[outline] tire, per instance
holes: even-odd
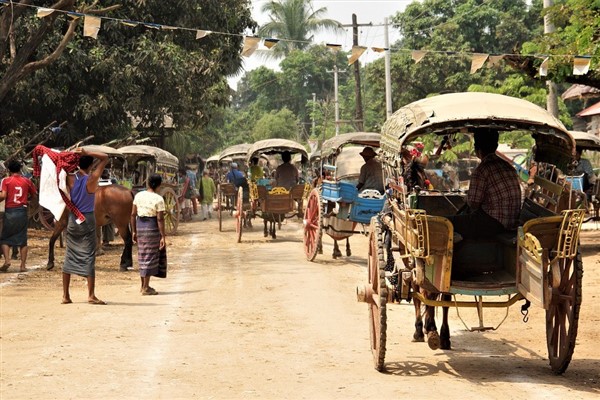
[[[381,372],[385,369],[384,365],[386,346],[387,316],[386,312],[387,296],[387,289],[385,281],[385,262],[384,253],[383,230],[381,222],[377,218],[373,218],[371,222],[371,230],[369,240],[368,269],[368,282],[373,294],[372,301],[368,301],[370,336],[371,349],[373,356],[374,366],[376,370]]]

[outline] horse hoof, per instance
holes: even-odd
[[[420,335],[416,333],[413,336],[412,342],[424,342],[424,335],[421,333]]]
[[[130,269],[127,267],[120,267],[119,271],[122,272],[128,272]]]
[[[437,331],[432,331],[427,333],[427,341],[428,345],[432,350],[436,350],[440,348],[440,339],[439,335]]]
[[[445,350],[451,350],[451,341],[448,339],[441,339],[440,344],[440,349]]]
[[[346,254],[347,257],[350,257],[352,255],[351,251],[347,251]]]
[[[46,270],[50,271],[51,270],[54,268],[54,264],[48,264],[46,268]]]

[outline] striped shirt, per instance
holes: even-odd
[[[480,208],[490,216],[498,221],[507,229],[515,229],[518,225],[518,219],[521,207],[521,188],[518,176],[515,169],[510,164],[503,160],[494,153],[484,157],[479,165],[474,171],[471,178],[467,199],[469,207],[474,210]]]

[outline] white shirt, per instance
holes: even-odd
[[[137,208],[137,215],[140,217],[153,217],[157,216],[158,212],[165,211],[165,205],[163,197],[155,193],[147,191],[143,191],[136,194],[133,203]]]

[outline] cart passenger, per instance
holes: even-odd
[[[251,160],[251,165],[249,169],[251,181],[255,182],[264,177],[264,174],[263,169],[259,164],[259,158],[254,156]]]
[[[496,154],[499,136],[498,131],[488,128],[477,128],[474,134],[474,146],[476,155],[481,161],[472,174],[467,197],[468,213],[448,217],[453,224],[455,232],[459,233],[464,238],[474,238],[491,237],[508,230],[512,230],[517,227],[521,206],[521,188],[518,175],[514,167]]]
[[[376,154],[372,148],[367,146],[359,154],[362,156],[365,163],[361,168],[358,183],[356,187],[360,191],[368,189],[378,190],[382,195],[384,192],[383,176],[381,163],[375,158]]]
[[[283,163],[276,168],[275,174],[276,186],[280,187],[284,187],[289,190],[299,182],[299,175],[298,170],[295,166],[291,164],[291,153],[288,151],[283,151],[281,155]]]
[[[587,194],[589,199],[592,192],[597,179],[594,173],[593,168],[591,162],[587,159],[581,157],[582,153],[582,149],[580,147],[576,147],[576,157],[577,165],[575,169],[575,175],[583,175],[583,191]]]
[[[232,183],[236,188],[236,189],[241,186],[243,186],[246,181],[246,179],[244,175],[238,168],[238,164],[234,162],[232,162],[230,166],[231,168],[229,172],[227,173],[226,178],[227,182]]]

